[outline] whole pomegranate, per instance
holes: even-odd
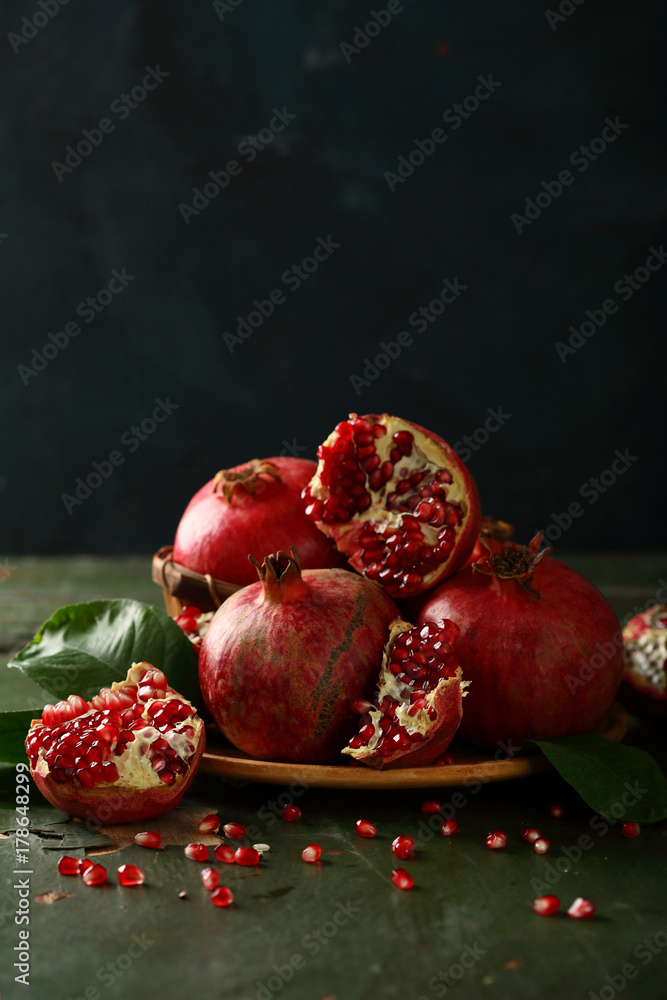
[[[261,580],[231,595],[215,613],[202,643],[199,664],[200,683],[204,701],[222,733],[238,748],[255,757],[292,762],[336,762],[342,745],[355,730],[355,718],[349,704],[355,697],[367,697],[374,688],[389,624],[399,613],[380,585],[341,569],[301,570],[298,554],[293,547],[290,556],[283,552],[267,556],[262,565],[251,557]]]
[[[248,562],[248,553],[252,552],[261,560],[271,553],[295,543],[307,568],[324,568],[344,565],[343,561],[333,546],[314,526],[306,515],[301,493],[315,472],[315,462],[286,456],[253,461],[220,472],[197,492],[189,503],[177,528],[173,552],[174,561],[197,573],[241,585],[251,584],[257,577]]]
[[[324,533],[330,536],[355,569],[381,584],[392,597],[405,598],[425,592],[462,567],[472,551],[480,531],[481,515],[476,487],[470,473],[453,449],[435,434],[412,423],[387,414],[359,416],[353,413],[347,421],[342,421],[319,448],[317,471],[304,493],[307,513]]]
[[[145,662],[132,665],[124,681],[103,689],[89,701],[73,694],[65,701],[43,707],[41,719],[33,722],[25,742],[32,776],[40,791],[51,804],[72,816],[83,818],[97,824],[111,824],[144,820],[163,815],[176,805],[192,781],[205,746],[204,725],[191,704],[169,686],[163,672]]]
[[[462,681],[462,674],[453,646],[459,631],[454,622],[442,620],[415,627],[404,621],[398,620],[391,624],[389,638],[383,656],[378,685],[371,702],[356,700],[351,707],[361,715],[358,733],[351,738],[342,752],[351,756],[358,762],[380,769],[412,767],[430,764],[447,749],[460,724],[462,716],[462,701],[467,683]]]
[[[501,742],[518,744],[527,739],[590,733],[600,724],[615,697],[623,671],[623,651],[618,641],[621,628],[611,607],[595,587],[580,574],[547,556],[551,549],[540,550],[542,532],[527,547],[509,542],[493,543],[488,555],[447,581],[426,599],[419,616],[420,624],[445,617],[454,620],[460,628],[457,651],[464,678],[472,682],[459,733],[472,743],[494,748]]]
[[[667,714],[667,606],[657,605],[631,618],[623,630],[625,649],[625,668],[622,691],[623,699],[633,711],[665,718]]]

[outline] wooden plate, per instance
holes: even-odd
[[[460,743],[451,748],[457,764],[445,766],[432,766],[379,771],[363,766],[337,765],[295,764],[267,761],[252,758],[235,748],[220,735],[212,734],[202,760],[201,767],[203,771],[223,777],[283,785],[298,782],[305,786],[364,789],[454,786],[471,781],[489,782],[516,779],[550,770],[552,766],[540,752],[523,754],[511,759],[495,760],[492,753]],[[627,714],[621,705],[615,702],[596,734],[617,742],[621,741],[627,729]]]

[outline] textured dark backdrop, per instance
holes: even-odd
[[[118,0],[111,4],[48,0],[7,0],[0,15],[2,58],[0,272],[4,288],[3,445],[0,467],[1,553],[149,551],[170,541],[189,495],[221,467],[291,449],[312,456],[318,443],[346,413],[388,410],[432,427],[454,444],[483,427],[489,408],[511,415],[470,458],[487,513],[516,521],[523,536],[579,501],[583,514],[560,538],[561,547],[653,547],[663,517],[658,488],[664,457],[664,267],[625,302],[613,287],[665,239],[665,6],[645,1],[560,3],[567,16],[556,22],[539,2],[433,2],[410,0],[359,52],[341,49],[384,3],[345,2]],[[575,180],[519,235],[510,216],[569,167]],[[411,330],[413,344],[357,394],[350,378],[403,330]],[[286,298],[255,332],[231,352],[222,337],[277,287]],[[439,126],[448,137],[393,193],[384,175]],[[187,224],[179,207],[233,158],[243,169]],[[564,362],[555,347],[610,297],[619,309]],[[446,278],[467,287],[421,334],[407,318],[437,294]],[[297,290],[280,276],[312,252],[318,237],[341,244]],[[617,117],[626,127],[583,173],[567,161]],[[75,310],[124,268],[133,278],[89,324]],[[115,450],[124,461],[80,505],[62,500]],[[494,91],[457,129],[442,115],[491,74]],[[54,166],[106,116],[115,127],[71,171]],[[252,161],[238,147],[249,134],[265,138],[276,108],[296,116]],[[178,407],[141,442],[128,430],[151,416],[157,397]],[[114,102],[143,82],[147,66],[166,75],[134,108]],[[627,449],[633,460],[604,478],[609,488],[581,487]],[[82,331],[58,351],[48,339],[76,321]]]

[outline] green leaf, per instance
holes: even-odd
[[[197,654],[182,630],[164,611],[149,604],[129,599],[113,599],[71,605],[60,608],[43,624],[34,638],[10,661],[9,666],[17,668],[58,700],[75,693],[89,700],[102,687],[123,679],[133,662],[148,661],[165,673],[171,686],[195,703],[199,695]],[[4,739],[0,739],[0,757],[4,758]],[[11,720],[6,720],[7,731],[11,734]]]
[[[26,709],[28,710],[0,712],[0,761],[13,764],[26,760],[26,753],[24,743],[31,722],[39,713],[39,709]],[[3,804],[0,788],[0,809]]]
[[[533,740],[560,774],[596,812],[606,817],[648,823],[656,822],[667,818],[667,780],[653,757],[644,751],[634,747],[618,744],[601,737],[591,736],[568,736],[544,740]]]

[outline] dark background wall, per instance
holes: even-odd
[[[6,0],[0,13],[2,194],[0,265],[4,319],[0,552],[146,552],[170,541],[187,499],[219,468],[288,450],[307,457],[346,413],[387,410],[434,428],[453,444],[473,435],[470,463],[487,512],[516,522],[523,537],[577,501],[583,513],[559,540],[566,548],[654,547],[664,516],[658,488],[664,464],[664,266],[630,296],[613,285],[640,267],[665,238],[665,7],[648,1],[561,3],[562,19],[548,18],[541,2],[434,2],[411,0],[359,52],[341,49],[384,3],[235,0],[229,3],[122,0],[107,4],[70,0],[42,25],[37,0]],[[230,351],[223,338],[277,287],[286,298],[252,335]],[[520,233],[510,218],[568,167],[574,180]],[[233,158],[241,170],[208,205],[185,221],[182,206]],[[609,298],[619,308],[564,361],[556,348]],[[403,329],[414,343],[365,386],[350,382]],[[466,288],[422,333],[408,319],[440,292],[445,278]],[[448,137],[402,183],[384,177],[438,127]],[[297,289],[280,277],[330,236],[338,246]],[[581,171],[569,155],[601,134],[608,117],[627,127]],[[62,501],[115,450],[124,461],[79,505]],[[124,269],[132,278],[89,323],[76,309]],[[239,144],[269,127],[275,108],[295,116],[250,163]],[[457,128],[442,116],[491,75],[493,92]],[[53,168],[105,117],[114,126],[77,166]],[[178,407],[141,442],[128,429],[151,417],[157,397]],[[113,103],[142,84],[148,66],[169,74],[133,108]],[[484,441],[489,408],[511,415]],[[69,322],[82,331],[56,350],[47,335],[65,332]],[[597,485],[589,483],[612,465],[617,449],[631,457]]]

